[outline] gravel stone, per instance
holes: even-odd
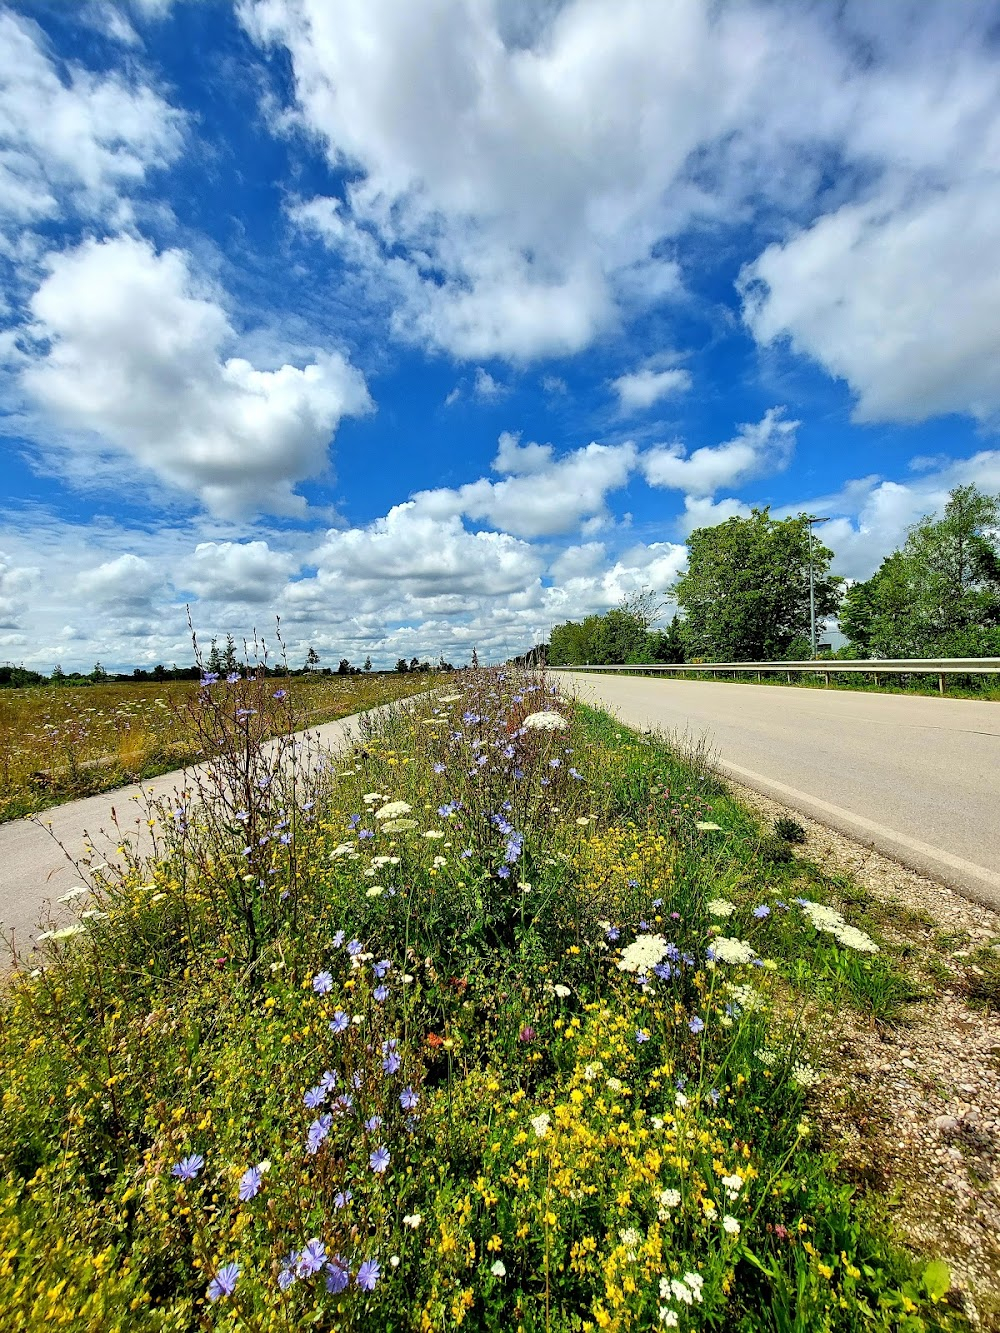
[[[899,1242],[921,1257],[942,1257],[952,1270],[953,1292],[975,1327],[1000,1333],[1000,1013],[965,999],[966,980],[983,972],[965,961],[986,948],[1000,954],[1000,916],[990,909],[749,788],[727,779],[726,785],[767,823],[788,814],[805,829],[807,839],[792,852],[832,875],[850,875],[885,911],[879,930],[888,947],[899,949],[898,966],[914,975],[925,998],[907,1007],[899,1021],[879,1024],[845,1008],[823,1016],[830,1074],[817,1093],[816,1117],[847,1178],[899,1200],[893,1216]]]

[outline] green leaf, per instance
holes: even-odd
[[[939,1302],[951,1287],[951,1276],[949,1266],[942,1260],[938,1259],[930,1262],[925,1268],[922,1275],[923,1286],[933,1302]]]

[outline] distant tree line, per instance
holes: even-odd
[[[666,630],[655,630],[656,594],[648,590],[603,613],[554,626],[547,651],[551,665],[671,663],[721,661],[806,660],[811,654],[810,570],[817,634],[836,616],[849,644],[834,655],[847,658],[894,657],[1000,656],[1000,497],[989,497],[970,485],[953,489],[941,517],[926,516],[910,529],[904,546],[888,555],[870,579],[852,584],[829,571],[834,552],[817,539],[805,514],[775,521],[766,507],[689,534],[687,570],[665,591],[680,609]]]

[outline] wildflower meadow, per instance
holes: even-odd
[[[470,671],[367,722],[353,751],[332,757],[290,732],[276,746],[250,724],[274,679],[209,680],[197,689],[210,762],[199,786],[151,808],[157,856],[143,861],[123,843],[117,865],[90,864],[73,895],[76,923],[47,932],[32,956],[16,956],[0,1002],[0,1323],[4,1329],[137,1330],[640,1330],[929,1330],[967,1327],[948,1302],[949,1270],[933,1255],[913,1257],[893,1243],[885,1202],[842,1179],[816,1128],[810,1105],[823,1083],[822,1013],[845,1004],[884,1021],[907,993],[890,951],[860,926],[819,875],[779,851],[694,754],[575,705],[539,674]]]

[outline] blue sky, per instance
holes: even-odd
[[[646,586],[663,592],[683,567],[687,532],[759,506],[821,514],[839,572],[862,578],[962,481],[1000,492],[1000,70],[996,5],[969,0],[821,3],[673,0],[153,0],[26,0],[0,6],[0,365],[4,483],[0,521],[0,657],[42,668],[188,661],[187,604],[202,637],[282,626],[294,661],[313,643],[324,662],[421,656],[502,658],[546,637],[552,623],[605,609]]]

